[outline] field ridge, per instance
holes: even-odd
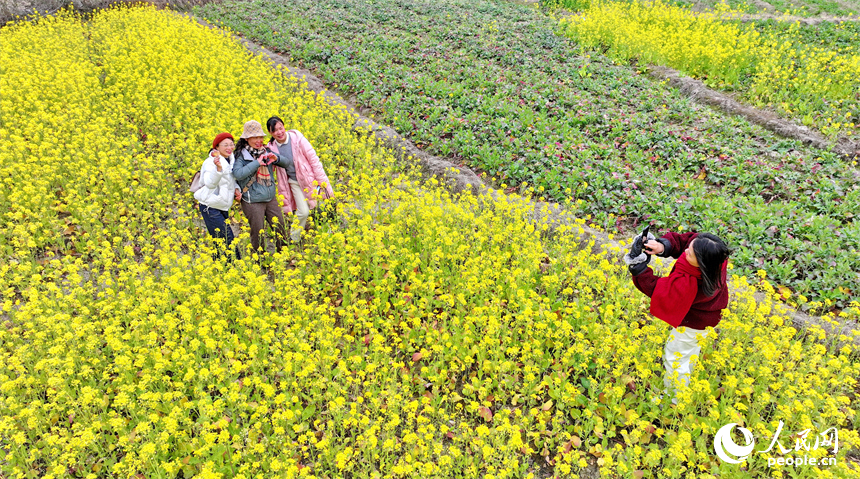
[[[798,22],[802,24],[813,26],[823,23],[837,23],[850,22],[848,23],[860,22],[860,17],[852,16],[837,16],[823,15],[811,17],[803,17],[792,15],[787,15],[775,14],[763,12],[759,13],[743,14],[738,17],[726,17],[725,20],[737,20],[743,22],[750,22],[766,20],[771,20],[779,22]]]
[[[831,149],[849,159],[860,157],[860,143],[853,142],[844,136],[839,138],[835,142],[827,139],[816,129],[798,124],[771,111],[755,107],[749,104],[736,100],[729,95],[709,87],[700,80],[686,76],[671,67],[653,64],[648,64],[648,74],[655,79],[662,80],[699,104],[715,107],[729,114],[740,116],[784,138],[799,140],[806,145],[825,150]]]

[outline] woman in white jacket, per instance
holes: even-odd
[[[216,156],[209,156],[205,159],[201,168],[201,179],[203,186],[195,192],[194,196],[199,202],[200,211],[209,233],[213,238],[224,239],[227,247],[232,243],[234,238],[232,229],[227,222],[233,201],[241,199],[241,192],[232,174],[234,162],[233,152],[235,147],[233,135],[225,132],[216,136],[213,142],[213,149],[217,152]],[[239,249],[235,248],[236,257],[239,257]]]

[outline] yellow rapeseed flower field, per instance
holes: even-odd
[[[590,7],[581,13],[561,20],[568,33],[585,45],[594,47],[609,46],[608,54],[622,59],[637,58],[644,63],[667,65],[680,69],[690,75],[711,77],[728,83],[737,81],[741,73],[752,64],[759,35],[755,30],[746,29],[737,24],[725,22],[725,18],[737,13],[722,3],[717,10],[695,14],[688,8],[667,4],[661,0],[647,1],[617,2],[608,0],[592,2]]]
[[[797,331],[775,305],[776,292],[758,277],[767,297],[758,303],[746,278],[732,278],[738,289],[718,331],[710,331],[698,365],[676,408],[656,401],[664,372],[657,360],[669,327],[647,315],[647,303],[617,263],[618,248],[594,253],[578,222],[550,229],[532,220],[532,206],[516,195],[454,195],[351,128],[355,118],[305,89],[301,82],[244,49],[225,32],[207,29],[188,17],[148,7],[123,7],[96,12],[85,20],[70,11],[0,29],[0,387],[0,477],[81,478],[465,477],[506,478],[568,476],[593,463],[608,477],[813,477],[853,477],[858,471],[845,454],[859,446],[857,386],[860,364],[847,336],[826,337],[820,329]],[[262,121],[274,113],[305,134],[319,153],[340,198],[339,221],[318,225],[302,251],[288,250],[261,259],[215,260],[186,185],[218,131],[239,132],[246,119]],[[756,454],[743,468],[719,462],[712,449],[713,434],[730,421],[750,429],[764,447],[783,421],[781,444],[792,449],[796,433],[839,428],[839,448],[819,447],[810,456],[834,455],[838,463],[823,470],[768,469],[767,458],[782,457],[778,449]],[[856,304],[828,321],[857,320],[860,310]]]

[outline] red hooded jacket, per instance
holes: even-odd
[[[651,298],[650,313],[676,328],[681,326],[702,330],[709,326],[715,326],[720,322],[722,310],[728,306],[727,269],[728,260],[722,264],[721,279],[717,290],[712,296],[706,296],[699,291],[700,269],[689,264],[684,254],[685,250],[698,233],[687,233],[679,234],[669,232],[660,239],[667,240],[671,247],[666,249],[661,256],[670,256],[677,259],[668,277],[658,278],[650,267],[640,274],[631,278],[638,289]]]

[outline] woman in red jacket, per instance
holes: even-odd
[[[625,258],[635,286],[642,292],[651,298],[650,313],[674,327],[665,345],[663,358],[666,374],[664,381],[667,393],[671,394],[673,403],[677,404],[677,390],[674,386],[674,373],[677,372],[677,380],[684,385],[688,384],[691,370],[690,358],[694,355],[699,356],[700,349],[696,337],[706,335],[706,327],[714,327],[720,322],[722,310],[727,307],[729,297],[726,279],[729,248],[718,236],[706,233],[686,233],[680,234],[670,232],[658,239],[649,238],[643,243],[639,237],[635,238],[629,255]],[[667,277],[658,278],[648,264],[651,254],[678,259]]]

